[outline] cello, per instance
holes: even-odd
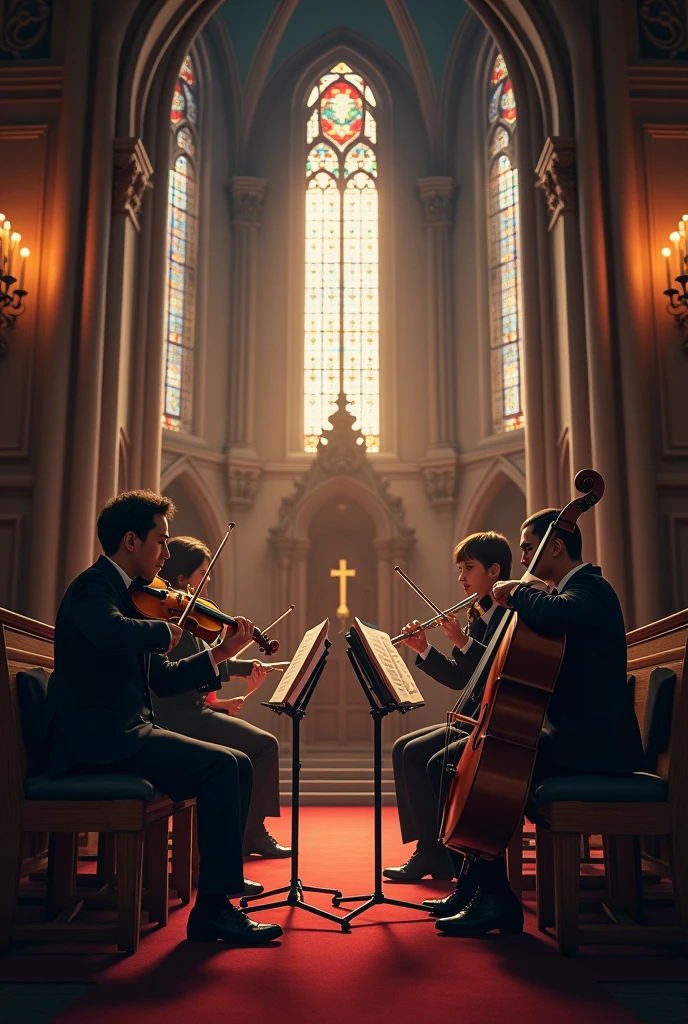
[[[503,853],[522,818],[530,787],[540,734],[550,696],[555,686],[564,653],[566,637],[538,634],[524,623],[513,609],[508,609],[453,711],[448,713],[443,770],[445,796],[439,837],[444,845],[466,855],[467,862],[478,857],[493,859]],[[570,502],[548,528],[522,580],[528,583],[556,530],[573,532],[580,516],[600,500],[605,489],[602,477],[593,470],[583,470],[575,476],[575,487],[585,495]],[[460,754],[454,741],[468,732],[468,738]]]

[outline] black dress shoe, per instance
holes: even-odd
[[[228,943],[239,945],[261,945],[279,938],[284,933],[278,924],[260,923],[253,920],[228,902],[218,910],[210,912],[196,905],[191,911],[187,925],[187,939],[191,941],[215,941],[220,939]]]
[[[446,934],[457,936],[482,936],[496,929],[505,934],[520,934],[523,930],[523,912],[521,903],[510,888],[499,892],[486,892],[479,887],[469,904],[456,915],[436,920],[436,928]]]
[[[237,898],[249,895],[256,896],[264,891],[264,886],[252,880],[244,878],[244,883],[243,890],[240,892],[228,894],[228,898]]]
[[[440,858],[431,858],[416,849],[409,859],[405,864],[395,867],[391,867],[383,869],[383,876],[395,881],[406,882],[418,881],[427,875],[432,875],[433,879],[440,880],[450,880],[453,876],[453,870],[448,858],[445,864]]]
[[[433,916],[440,918],[447,918],[457,914],[468,906],[476,891],[477,883],[471,883],[467,877],[457,884],[454,891],[444,898],[423,900],[421,905]]]
[[[280,859],[290,857],[292,852],[291,848],[280,845],[274,837],[263,826],[262,831],[248,837],[245,837],[243,847],[244,856],[248,856],[252,854],[258,854],[264,858],[275,859]]]

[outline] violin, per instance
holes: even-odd
[[[236,620],[221,611],[215,603],[208,599],[195,597],[187,592],[173,589],[163,578],[157,577],[151,583],[134,586],[131,591],[131,597],[135,607],[143,617],[177,623],[185,630],[209,643],[213,643],[220,635],[225,625],[236,626]],[[261,653],[272,656],[279,648],[279,641],[270,639],[255,626],[253,632],[253,639],[258,645]],[[192,602],[192,611],[187,613],[187,606]]]

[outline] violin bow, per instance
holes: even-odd
[[[228,524],[227,531],[219,545],[217,550],[211,559],[204,574],[183,611],[177,623],[182,628],[191,611],[192,611],[205,585],[213,567],[236,524],[232,522]]]
[[[291,604],[283,613],[265,628],[266,629],[262,631],[265,635],[294,610],[294,604]],[[241,648],[234,657],[235,659],[246,650],[255,641],[252,639]]]

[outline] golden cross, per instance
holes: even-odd
[[[347,578],[356,577],[356,570],[352,569],[347,569],[347,563],[345,559],[339,559],[339,569],[331,569],[330,572],[331,577],[339,577],[339,606],[336,614],[340,619],[348,618],[349,614],[349,610],[347,606]]]

